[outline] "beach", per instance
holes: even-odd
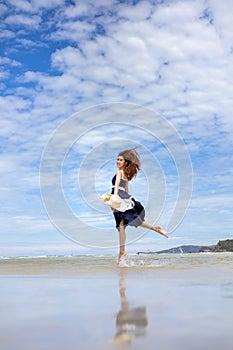
[[[6,257],[0,259],[0,285],[1,291],[0,314],[0,336],[1,350],[30,349],[37,350],[88,349],[158,349],[162,350],[203,349],[232,349],[233,339],[232,329],[233,319],[233,253],[202,253],[200,254],[161,254],[129,255],[122,267],[117,266],[117,256],[92,256]]]

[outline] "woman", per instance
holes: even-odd
[[[145,212],[143,207],[140,202],[134,200],[128,192],[128,182],[132,180],[137,174],[141,166],[138,153],[133,149],[128,149],[119,153],[116,164],[119,169],[116,174],[112,180],[113,189],[112,187],[112,194],[115,196],[119,196],[124,202],[128,202],[128,208],[124,212],[113,208],[113,212],[115,219],[116,223],[116,227],[119,232],[119,255],[118,264],[126,254],[125,249],[125,244],[126,238],[125,227],[128,225],[136,227],[141,227],[150,229],[159,233],[168,238],[168,234],[163,230],[161,226],[155,226],[145,221]]]

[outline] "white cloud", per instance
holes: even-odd
[[[183,32],[184,25],[185,25],[191,21],[199,19],[205,7],[203,7],[205,1],[182,1],[176,2],[172,1],[170,2],[166,2],[160,6],[156,7],[154,12],[152,16],[152,20],[158,25],[167,27],[168,25],[171,29],[175,29],[179,32]],[[182,23],[182,26],[179,25]]]
[[[1,3],[0,4],[0,15],[3,15],[7,12],[8,8],[5,4]]]
[[[72,22],[58,23],[57,25],[58,29],[49,36],[50,39],[55,40],[67,40],[77,42],[81,41],[88,40],[91,34],[95,29],[95,24],[83,22],[74,22],[70,21]]]
[[[32,49],[33,48],[48,47],[48,44],[46,44],[40,41],[35,41],[27,39],[22,38],[18,38],[20,39],[17,39],[17,43],[16,46],[23,46],[24,49],[28,48]]]
[[[20,66],[21,64],[18,62],[14,60],[10,59],[6,57],[0,57],[0,65],[8,65],[12,67]]]
[[[30,0],[32,1],[24,0],[8,0],[9,4],[14,7],[14,10],[18,12],[22,11],[26,13],[34,13],[39,10],[42,9],[49,9],[63,5],[66,2],[63,0],[49,0],[51,1],[43,0]]]
[[[231,30],[230,31],[231,24],[233,20],[233,2],[230,0],[226,0],[222,2],[220,2],[216,0],[208,0],[208,4],[213,15],[213,22],[217,32],[221,40],[221,44],[226,47],[229,51],[232,50],[233,34]]]
[[[16,15],[10,15],[5,19],[5,23],[9,24],[13,26],[26,26],[31,28],[36,29],[38,28],[41,21],[41,19],[39,16],[35,15],[29,17],[25,15],[20,14]]]
[[[69,6],[69,7],[65,9],[65,15],[69,18],[84,16],[85,16],[89,15],[91,6],[90,7],[90,2],[78,2],[74,5],[76,6]]]
[[[87,41],[79,43],[81,51],[71,47],[56,51],[52,57],[53,66],[64,72],[60,82],[65,81],[66,74],[76,77],[82,96],[87,93],[89,84],[113,84],[103,87],[99,86],[102,96],[109,97],[119,96],[121,100],[130,96],[132,100],[140,103],[153,105],[152,101],[157,99],[156,108],[166,110],[165,101],[171,103],[169,110],[178,111],[182,113],[186,120],[192,117],[194,122],[196,118],[208,120],[210,116],[216,108],[216,99],[220,100],[217,111],[220,115],[224,113],[224,124],[231,121],[226,115],[231,106],[229,73],[222,69],[223,64],[231,71],[230,59],[224,50],[213,26],[203,20],[198,20],[203,10],[200,3],[180,3],[175,5],[163,6],[153,15],[152,20],[140,21],[135,24],[125,20],[121,23],[107,23],[105,28],[109,36],[98,36],[95,41]],[[66,23],[62,33],[64,37],[70,37],[69,24],[72,29],[72,38],[80,35],[79,26],[84,23]],[[162,11],[161,16],[165,24],[162,28],[156,22],[159,11]],[[173,31],[168,20],[174,13],[175,8],[175,16],[170,23],[176,23],[178,29]],[[172,99],[169,95],[169,90],[174,90],[172,101],[166,101]],[[223,108],[223,103],[228,105],[227,110]],[[166,95],[161,97],[163,89]],[[162,65],[165,61],[169,65]],[[190,115],[190,108],[194,115]],[[208,103],[205,102],[208,94]],[[162,16],[164,11],[167,16]],[[183,26],[179,27],[182,20]]]
[[[1,57],[0,55],[0,78],[1,80],[5,80],[10,77],[10,68],[12,67],[16,67],[20,66],[20,63],[14,60],[12,60],[6,57]],[[5,87],[5,85],[3,85],[3,90]]]
[[[65,0],[49,0],[51,1],[43,0],[34,0],[32,1],[34,8],[38,9],[42,8],[45,9],[50,9],[55,8],[61,6],[65,4]],[[15,1],[17,0],[13,0]]]
[[[8,0],[8,2],[10,5],[15,7],[16,11],[32,12],[33,10],[32,3],[26,0]]]
[[[9,30],[3,29],[0,33],[0,38],[2,39],[6,39],[15,38],[15,34],[14,32]]]
[[[151,3],[147,1],[139,1],[135,6],[129,5],[119,7],[118,15],[127,19],[128,20],[135,22],[146,20],[151,14],[152,10],[153,12],[153,7]]]

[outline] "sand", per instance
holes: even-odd
[[[214,263],[212,257],[212,266],[202,263],[194,267],[174,268],[158,264],[150,268],[141,266],[120,268],[115,265],[115,260],[111,258],[111,264],[104,268],[103,263],[106,259],[102,258],[101,268],[85,268],[74,260],[64,268],[64,259],[63,264],[53,261],[45,269],[45,264],[31,262],[27,259],[22,264],[26,267],[17,270],[17,260],[6,262],[1,265],[0,288],[1,292],[0,313],[0,338],[1,350],[43,350],[122,349],[194,350],[209,349],[232,350],[233,341],[232,325],[233,321],[233,272],[226,264]]]

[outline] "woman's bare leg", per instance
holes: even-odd
[[[125,248],[126,235],[125,230],[123,219],[120,223],[118,231],[119,231],[119,257],[118,261],[119,263],[121,259],[126,255]]]
[[[164,230],[163,229],[161,226],[155,226],[145,221],[143,221],[143,223],[139,226],[150,229],[159,233],[167,238],[168,238],[168,235],[166,231]]]

